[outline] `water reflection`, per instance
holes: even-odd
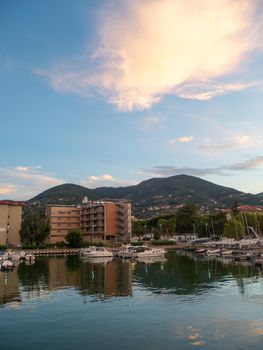
[[[228,261],[223,262],[212,258],[197,258],[192,255],[169,253],[165,263],[147,265],[137,264],[135,274],[137,282],[157,293],[172,293],[180,295],[193,294],[201,293],[213,288],[217,288],[220,284],[234,279],[235,280],[241,294],[244,294],[246,285],[255,279],[261,278],[260,272],[251,266],[236,265]]]
[[[116,296],[127,296],[132,295],[132,263],[128,261],[121,262],[105,260],[106,261],[85,261],[76,256],[70,256],[66,257],[39,257],[33,266],[22,263],[10,272],[0,272],[0,305],[14,301],[24,300],[43,296],[51,291],[68,288],[74,288],[83,296],[89,295],[100,298],[106,298]]]
[[[105,264],[99,264],[95,262],[91,262],[83,263],[82,275],[80,289],[81,294],[86,295],[93,295],[100,297],[123,296],[127,296],[132,294],[132,277],[131,262],[127,261],[119,262],[114,261],[110,261]]]
[[[9,272],[0,272],[0,305],[14,301],[20,300],[19,282],[17,269],[19,267],[15,267],[13,271],[8,273]]]
[[[222,284],[234,281],[241,295],[245,294],[251,284],[261,278],[261,274],[250,266],[235,265],[230,263],[224,264],[222,261],[196,258],[182,254],[169,253],[166,260],[158,262],[154,261],[145,261],[140,263],[110,260],[96,261],[82,260],[78,256],[58,257],[39,257],[33,265],[20,264],[13,271],[8,273],[0,272],[0,304],[22,301],[47,294],[53,291],[68,288],[73,288],[85,298],[91,296],[96,299],[102,299],[132,295],[132,282],[154,293],[162,293],[180,295],[190,295],[208,292],[212,289],[218,288]]]

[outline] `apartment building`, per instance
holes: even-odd
[[[49,243],[56,243],[65,241],[65,237],[69,231],[81,229],[85,241],[91,242],[110,241],[125,241],[130,240],[131,230],[131,204],[126,201],[88,201],[86,198],[81,205],[77,206],[49,205],[46,209],[46,217],[50,224],[51,228],[49,239]]]
[[[81,209],[79,206],[61,205],[49,205],[46,209],[46,217],[50,224],[51,228],[49,238],[49,243],[57,243],[65,241],[65,237],[69,231],[80,229],[80,215]]]
[[[0,245],[15,246],[19,246],[21,242],[20,241],[20,232],[22,220],[23,213],[23,209],[26,203],[21,201],[1,200],[0,203]]]
[[[125,241],[130,240],[131,232],[131,203],[124,201],[90,201],[84,200],[81,206],[81,227],[85,240],[93,242],[110,240],[108,241]]]

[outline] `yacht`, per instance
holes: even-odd
[[[126,259],[131,259],[136,257],[137,255],[138,248],[134,247],[130,245],[126,245],[124,246],[116,252],[116,256],[119,258]]]
[[[100,247],[92,246],[88,248],[85,248],[81,249],[80,254],[80,255],[91,258],[111,257],[113,257],[113,253],[105,248],[104,247]]]
[[[137,258],[150,257],[164,257],[165,253],[165,250],[160,248],[154,248],[144,247],[144,250],[142,251],[138,251],[136,255]]]

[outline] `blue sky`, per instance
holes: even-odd
[[[262,192],[263,141],[262,98],[263,77],[262,42],[262,7],[261,2],[220,0],[216,1],[138,0],[112,0],[90,1],[78,0],[12,1],[2,0],[0,4],[0,115],[1,121],[0,156],[0,198],[27,199],[50,187],[63,183],[71,182],[94,188],[101,186],[122,186],[137,183],[148,178],[174,175],[182,173],[198,176],[213,182],[253,193]]]

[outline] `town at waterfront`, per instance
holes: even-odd
[[[263,336],[263,103],[263,0],[78,0],[0,1],[0,154],[0,350],[163,350],[189,350],[197,348],[211,350],[262,350]]]

